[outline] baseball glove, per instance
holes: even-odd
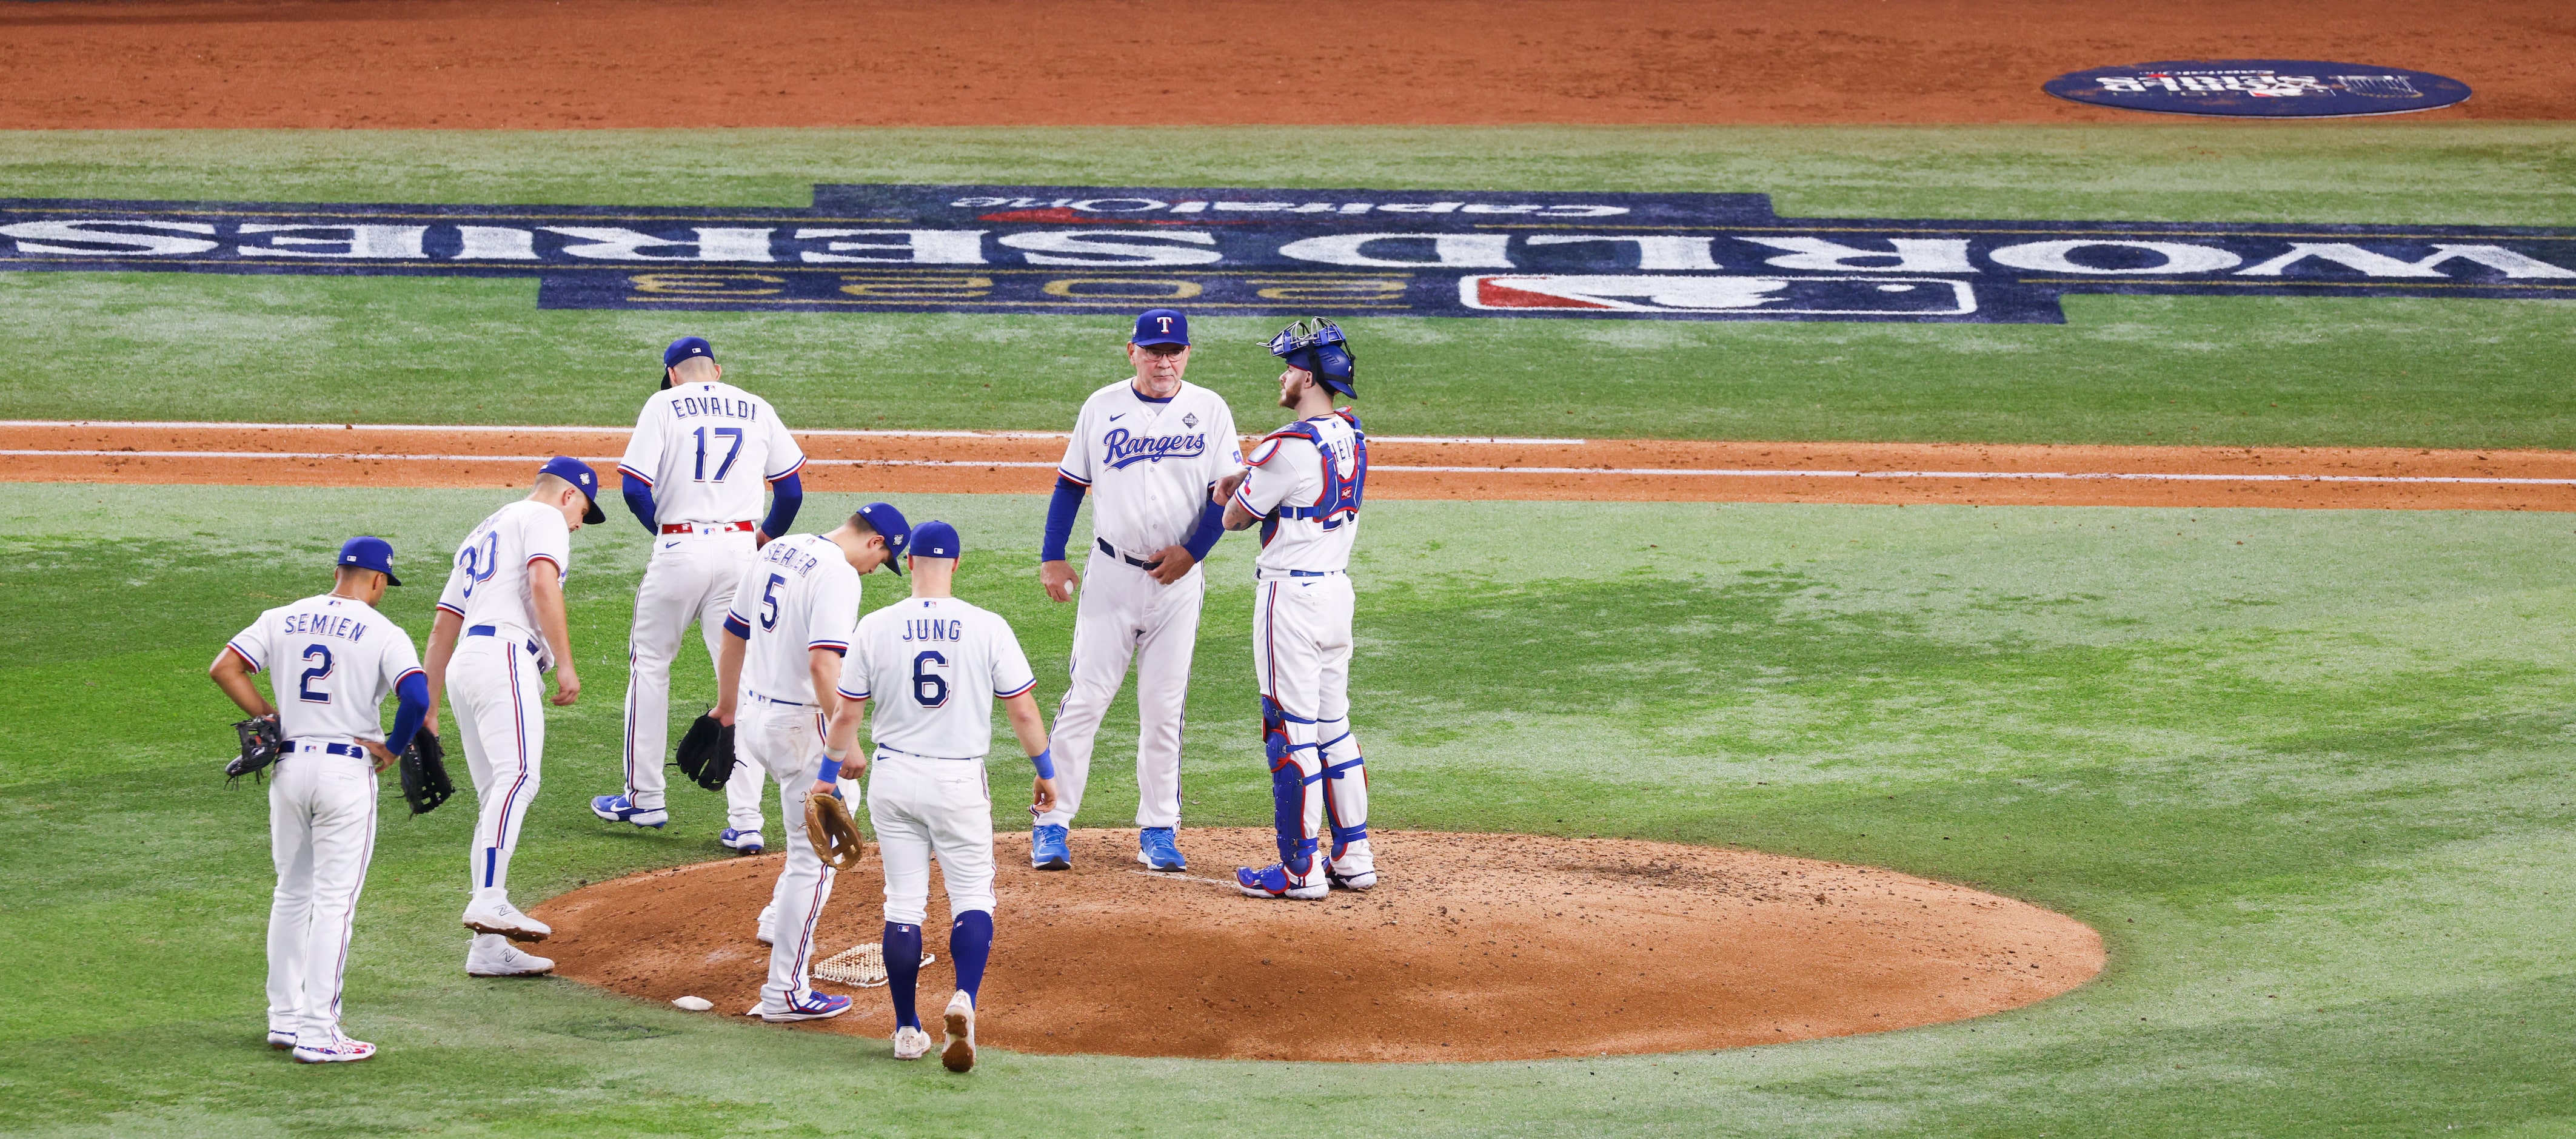
[[[677,748],[675,762],[685,775],[703,789],[714,791],[723,789],[729,780],[736,762],[733,727],[720,724],[713,714],[703,714],[694,721]]]
[[[414,815],[424,814],[436,808],[451,796],[454,790],[443,763],[443,745],[438,736],[426,730],[415,732],[412,741],[400,757],[399,766],[403,794]]]
[[[809,840],[824,863],[839,871],[853,868],[864,860],[865,847],[846,802],[836,795],[808,795],[806,809],[806,822]]]
[[[233,724],[239,740],[240,755],[228,763],[224,769],[229,781],[250,774],[257,780],[261,773],[280,758],[283,744],[282,732],[277,720],[269,717],[254,717]]]

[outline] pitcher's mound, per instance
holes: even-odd
[[[2076,920],[2018,901],[1879,869],[1665,843],[1421,832],[1378,833],[1379,887],[1309,903],[1242,897],[1231,886],[1232,868],[1276,859],[1267,830],[1194,828],[1181,834],[1190,876],[1142,874],[1133,831],[1075,831],[1073,871],[1030,870],[1025,832],[998,835],[997,934],[977,1030],[981,1042],[1025,1052],[1300,1060],[1487,1060],[1708,1049],[1887,1030],[1986,1014],[2035,1002],[2089,981],[2105,964],[2099,935]],[[659,1002],[694,993],[735,1015],[755,1004],[769,955],[754,933],[784,854],[695,865],[591,885],[536,908],[556,932],[543,946],[565,976]],[[881,878],[872,843],[869,863],[840,877],[816,938],[816,959],[881,938]],[[926,946],[940,959],[920,976],[921,1009],[931,1024],[953,985],[944,900],[935,874]],[[857,998],[851,1013],[810,1027],[885,1039],[894,1029],[886,990],[822,986]]]

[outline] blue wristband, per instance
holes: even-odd
[[[838,781],[841,767],[841,761],[826,757],[823,761],[816,778],[817,782],[833,783]]]
[[[1053,779],[1056,775],[1052,759],[1050,747],[1029,758],[1035,768],[1035,772],[1038,778],[1047,779]]]

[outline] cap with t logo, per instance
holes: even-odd
[[[1190,346],[1186,316],[1176,309],[1158,308],[1145,311],[1137,318],[1131,343],[1141,347],[1164,345]]]

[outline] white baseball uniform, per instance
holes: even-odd
[[[254,671],[269,671],[281,730],[287,741],[269,784],[273,862],[278,876],[268,928],[268,1020],[270,1031],[294,1033],[304,1040],[330,1040],[338,1031],[346,959],[354,913],[375,842],[377,783],[369,756],[355,741],[385,742],[381,704],[406,675],[421,672],[417,652],[407,633],[361,600],[324,594],[265,611],[228,643]]]
[[[1346,876],[1373,872],[1373,859],[1366,836],[1367,784],[1359,745],[1349,726],[1348,688],[1354,596],[1346,568],[1356,539],[1367,463],[1365,441],[1356,419],[1340,412],[1302,420],[1257,442],[1247,457],[1249,472],[1233,498],[1245,510],[1262,518],[1262,550],[1255,562],[1254,653],[1257,683],[1264,697],[1265,743],[1273,769],[1283,860],[1295,871],[1292,838],[1308,855],[1328,819],[1332,830],[1331,873]]]
[[[712,661],[720,647],[720,627],[737,582],[756,551],[756,531],[768,485],[797,473],[806,460],[798,444],[766,401],[727,383],[679,384],[647,398],[618,470],[651,486],[659,533],[638,591],[633,620],[623,754],[626,792],[640,810],[665,809],[670,667],[689,624],[695,619]],[[727,792],[729,827],[747,831],[761,830],[761,776],[748,765],[738,768]]]
[[[437,608],[459,615],[464,625],[444,678],[480,809],[468,866],[475,899],[507,900],[508,867],[527,811],[538,789],[545,730],[540,674],[552,666],[551,651],[536,623],[530,589],[533,574],[553,574],[559,583],[569,576],[569,529],[560,509],[540,502],[523,500],[504,505],[479,524],[460,545]]]
[[[1180,813],[1180,770],[1185,702],[1205,584],[1200,567],[1166,587],[1141,564],[1194,536],[1206,507],[1210,488],[1242,462],[1229,406],[1216,393],[1185,381],[1170,400],[1151,400],[1138,393],[1132,381],[1123,380],[1094,392],[1083,405],[1059,473],[1090,488],[1095,539],[1084,571],[1069,665],[1070,683],[1058,709],[1049,741],[1057,771],[1058,801],[1036,823],[1070,826],[1081,804],[1096,734],[1134,659],[1137,675],[1139,721],[1137,826],[1176,827]]]
[[[937,856],[953,916],[994,909],[991,803],[983,758],[991,748],[993,703],[1029,691],[1036,681],[1012,629],[1003,617],[958,599],[915,597],[882,608],[861,620],[837,685],[842,697],[873,700],[869,726],[873,756],[866,797],[886,875],[884,917],[889,922],[917,925],[925,921],[930,859]]]
[[[762,999],[765,1007],[778,1011],[810,1000],[809,972],[815,930],[834,883],[834,871],[819,860],[803,824],[805,799],[818,773],[827,724],[816,699],[810,665],[813,648],[848,653],[861,601],[861,577],[835,542],[808,534],[778,538],[765,546],[738,579],[723,629],[747,638],[735,723],[736,749],[756,781],[765,773],[780,783],[787,856],[771,898],[775,933]]]

